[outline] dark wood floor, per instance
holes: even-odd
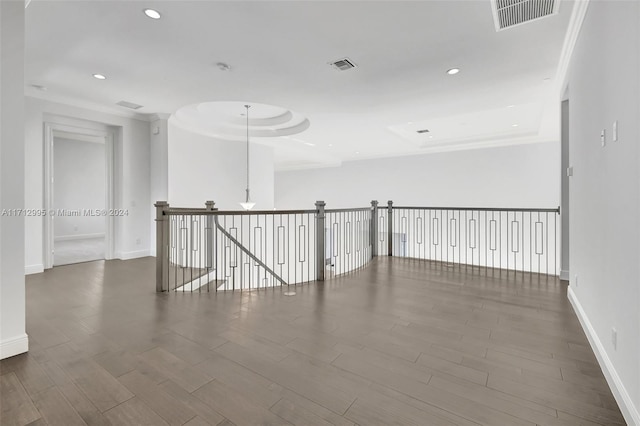
[[[154,258],[127,261],[95,262],[61,267],[27,278],[27,327],[32,351],[1,362],[2,426],[15,425],[256,425],[260,424],[335,425],[612,425],[625,423],[567,299],[565,285],[552,279],[506,274],[492,276],[419,261],[381,258],[357,273],[331,282],[296,287],[296,296],[285,296],[282,289],[240,293],[182,294],[154,294]]]

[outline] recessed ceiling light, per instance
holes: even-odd
[[[507,108],[513,108],[516,106],[514,105],[508,105]]]
[[[157,20],[161,18],[161,14],[157,11],[153,9],[147,8],[148,9],[144,9],[144,14],[149,18]]]
[[[430,137],[429,135],[429,139],[433,139],[433,138],[432,134]]]
[[[447,70],[447,74],[452,75],[454,75],[460,72],[460,69],[456,68],[452,68],[452,69]]]
[[[356,150],[355,154],[359,154],[361,152],[357,151]]]
[[[333,144],[329,144],[328,147],[333,147]]]
[[[106,76],[105,76],[102,74],[93,74],[93,77],[100,80],[106,80]]]
[[[519,127],[519,124],[512,124],[512,127]]]
[[[315,145],[316,147],[316,144],[308,142],[303,143],[308,146],[314,147]]]
[[[413,122],[409,122],[406,124],[410,125],[414,123]]]

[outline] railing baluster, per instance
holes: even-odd
[[[388,218],[388,228],[387,232],[388,238],[388,256],[393,256],[393,203],[390,199],[388,202],[387,220]]]

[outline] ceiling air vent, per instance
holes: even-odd
[[[496,31],[500,31],[512,27],[553,15],[557,13],[560,0],[491,0]]]
[[[419,134],[427,133],[431,132],[427,129],[421,129],[423,130],[419,130],[415,131]]]
[[[140,105],[125,101],[121,101],[116,104],[118,105],[127,108],[135,110],[139,109],[143,107],[144,106]]]
[[[345,71],[356,67],[356,66],[351,60],[347,58],[344,58],[330,63],[332,66],[341,71]]]

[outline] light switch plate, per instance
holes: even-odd
[[[613,142],[617,142],[618,140],[618,122],[616,119],[613,123],[612,140]]]
[[[601,140],[601,146],[604,147],[605,147],[606,143],[606,131],[604,128],[601,132],[600,138]]]
[[[573,176],[573,167],[571,166],[567,168],[566,173],[567,171],[567,176],[569,177]]]

